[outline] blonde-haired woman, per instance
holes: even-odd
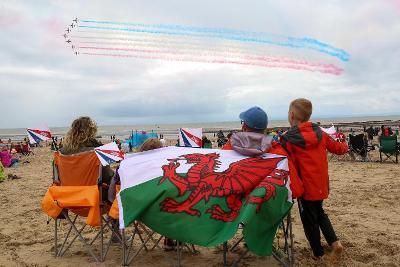
[[[89,117],[79,117],[72,122],[71,127],[67,133],[64,139],[63,149],[62,150],[62,154],[73,154],[81,152],[93,150],[93,148],[103,145],[98,141],[95,138],[97,131],[97,126],[95,122]]]
[[[97,147],[103,144],[95,139],[97,132],[97,125],[91,118],[86,116],[83,116],[76,119],[72,122],[71,127],[63,140],[63,146],[60,150],[60,153],[64,155],[69,155],[93,150]],[[102,168],[102,179],[104,183],[109,184],[114,174],[110,166],[106,166]]]

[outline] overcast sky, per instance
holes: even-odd
[[[76,116],[89,115],[102,125],[223,121],[236,120],[239,112],[253,105],[258,105],[265,109],[272,120],[286,118],[288,104],[293,98],[304,97],[311,99],[314,105],[314,117],[330,117],[348,115],[400,115],[400,0],[297,1],[249,0],[244,1],[208,0],[84,1],[1,0],[0,5],[0,91],[1,106],[0,128],[26,127],[34,125],[67,126]],[[339,76],[311,72],[257,67],[195,63],[170,62],[129,58],[114,58],[74,55],[61,36],[74,17],[89,19],[152,24],[156,23],[228,28],[250,31],[259,31],[296,37],[312,37],[347,51],[351,57],[348,63],[328,56],[318,55],[318,61],[333,63],[344,69],[344,73]],[[308,52],[304,52],[303,57],[314,57]]]

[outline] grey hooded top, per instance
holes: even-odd
[[[273,138],[260,133],[250,132],[239,132],[233,134],[230,139],[230,143],[235,151],[243,155],[248,156],[258,156],[264,153],[270,149],[272,145],[271,145]]]

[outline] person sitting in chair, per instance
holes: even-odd
[[[18,158],[14,157],[8,150],[6,146],[5,148],[4,146],[3,151],[0,151],[0,161],[4,167],[11,167],[18,163],[19,162]]]
[[[93,151],[97,147],[102,145],[102,143],[96,140],[95,137],[97,133],[97,127],[96,122],[92,121],[90,117],[79,117],[73,121],[71,127],[63,140],[63,147],[59,150],[61,154],[66,155],[70,155],[88,151]],[[102,169],[102,181],[108,185],[110,184],[111,179],[114,175],[114,173],[110,166],[104,166]]]

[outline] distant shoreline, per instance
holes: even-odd
[[[102,139],[106,139],[111,135],[115,134],[117,138],[124,139],[130,135],[134,131],[153,131],[163,135],[167,138],[177,138],[179,128],[203,128],[203,133],[208,134],[214,134],[221,130],[225,132],[240,130],[241,126],[239,121],[233,122],[222,122],[200,123],[164,124],[156,125],[132,125],[98,126],[98,135],[102,137]],[[352,129],[357,132],[362,131],[364,126],[368,127],[372,125],[374,127],[389,126],[396,129],[400,126],[400,116],[378,116],[374,117],[365,117],[364,120],[352,120],[363,117],[355,117],[323,119],[314,119],[313,122],[320,122],[321,127],[330,127],[334,125],[344,132],[348,132]],[[5,140],[10,138],[16,141],[21,140],[28,135],[26,135],[25,129],[20,128],[18,129],[0,129],[0,139]],[[289,127],[288,122],[283,120],[274,120],[269,123],[268,130],[277,129],[277,128],[285,130]],[[53,136],[63,137],[65,134],[69,127],[56,127],[51,129]],[[379,120],[378,118],[384,118]]]
[[[376,122],[380,122],[388,120],[395,121],[400,121],[400,114],[398,115],[386,115],[356,116],[330,117],[324,117],[310,118],[314,122],[318,122],[318,121],[334,123],[361,123]],[[170,126],[183,125],[183,127],[190,125],[196,125],[200,124],[205,125],[232,124],[240,121],[232,120],[234,121],[222,121],[214,122],[216,121],[208,122],[189,122],[167,123],[154,123],[152,124],[148,123],[144,124],[115,124],[105,125],[98,124],[99,128],[105,127],[109,128],[124,127],[131,127],[135,128],[136,126],[155,129],[155,127],[160,126]],[[274,125],[274,127],[285,127],[287,123],[287,119],[285,118],[283,119],[276,119],[268,121],[270,124],[282,123],[285,125]],[[20,128],[14,128],[16,127],[8,128],[0,128],[0,135],[2,135],[4,131],[15,130],[24,130],[24,127]],[[65,126],[50,126],[50,129],[57,129],[68,128],[69,125]]]

